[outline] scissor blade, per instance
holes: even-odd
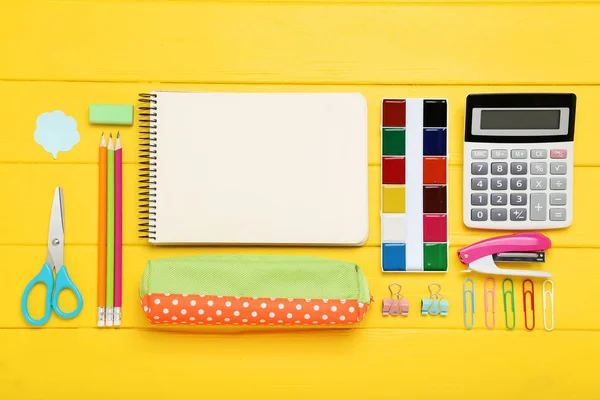
[[[64,260],[64,219],[63,196],[62,188],[58,186],[55,190],[51,213],[48,240],[48,248],[47,263],[55,269],[55,270],[63,266]]]

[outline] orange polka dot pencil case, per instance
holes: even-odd
[[[148,261],[140,285],[141,306],[149,322],[153,324],[222,325],[290,325],[301,326],[324,325],[353,325],[362,320],[372,301],[368,284],[359,266],[354,263],[323,258],[298,256],[243,255],[204,255],[198,256],[156,259]]]

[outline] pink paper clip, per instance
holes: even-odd
[[[496,283],[493,278],[487,278],[484,284],[485,306],[485,324],[488,329],[493,329],[495,326],[495,297]],[[490,300],[488,294],[491,294],[491,307],[492,321],[491,325],[488,321],[489,301]],[[492,282],[493,286],[491,290],[487,288],[488,280]]]
[[[390,299],[383,299],[382,314],[386,316],[390,315],[395,316],[399,315],[406,316],[408,315],[409,308],[409,304],[408,300],[403,300],[403,296],[401,293],[402,286],[397,283],[393,283],[389,285],[389,288],[391,295]],[[395,293],[392,288],[394,286],[398,286],[398,289]]]

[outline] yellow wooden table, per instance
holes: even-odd
[[[249,1],[22,0],[2,3],[0,15],[0,247],[3,274],[0,280],[0,399],[110,398],[114,399],[257,398],[429,399],[434,398],[600,398],[597,378],[600,332],[600,236],[598,232],[600,89],[600,2],[581,0],[571,5],[568,1],[382,0],[374,3],[359,0]],[[136,103],[137,94],[155,89],[232,91],[361,91],[369,103],[370,236],[365,247],[349,249],[235,249],[239,251],[326,256],[357,262],[363,267],[376,301],[363,323],[355,330],[280,331],[182,330],[156,329],[147,323],[139,306],[137,287],[147,259],[156,257],[233,251],[227,248],[156,249],[137,237],[137,127],[120,129],[124,145],[124,325],[119,329],[96,329],[97,179],[98,128],[87,124],[89,103]],[[463,328],[461,265],[453,255],[447,275],[382,275],[379,264],[380,101],[384,97],[445,97],[449,99],[450,149],[450,253],[489,234],[466,230],[461,221],[462,135],[465,95],[490,91],[566,91],[578,94],[575,155],[575,213],[573,226],[565,231],[547,232],[553,242],[545,269],[554,273],[556,330],[548,333],[542,329],[541,285],[536,285],[536,331],[524,331],[519,279],[515,280],[517,291],[517,330],[504,330],[501,294],[497,294],[497,329],[486,330],[483,318],[483,277],[474,275],[478,290],[476,329],[468,331]],[[66,214],[66,263],[86,302],[81,316],[66,322],[54,316],[44,328],[27,327],[20,313],[20,297],[26,282],[38,272],[45,257],[50,199],[56,185],[64,187]],[[37,115],[59,109],[78,120],[81,141],[55,160],[33,140]],[[441,284],[451,309],[447,318],[425,318],[418,313],[419,302],[433,278]],[[389,295],[387,285],[400,279],[412,308],[408,318],[383,318],[380,300]],[[43,298],[39,289],[31,301]],[[74,300],[64,296],[65,308]]]

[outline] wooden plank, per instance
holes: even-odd
[[[75,398],[100,396],[113,399],[143,399],[186,398],[200,391],[205,398],[278,398],[284,393],[291,399],[317,398],[372,399],[391,399],[400,396],[416,400],[438,398],[478,398],[483,390],[489,399],[518,398],[526,391],[531,398],[597,398],[600,394],[592,364],[600,357],[599,332],[558,332],[550,333],[502,332],[498,333],[412,330],[395,329],[358,331],[295,333],[264,335],[181,335],[129,330],[108,332],[96,330],[0,330],[0,341],[9,345],[3,347],[3,361],[0,365],[0,397],[8,399]],[[390,374],[403,382],[399,386],[388,382]],[[60,375],[63,385],[56,382]]]
[[[379,249],[375,247],[350,249],[296,248],[244,248],[238,249],[224,248],[154,248],[150,246],[130,246],[124,250],[123,295],[123,328],[181,330],[178,326],[157,327],[150,324],[144,317],[139,301],[139,284],[147,261],[152,259],[207,254],[257,254],[306,255],[344,260],[357,263],[364,272],[369,283],[374,302],[359,328],[422,329],[464,329],[462,284],[466,276],[474,279],[476,287],[476,303],[475,326],[477,330],[485,329],[484,297],[483,284],[486,276],[474,273],[467,275],[459,271],[465,270],[455,255],[458,247],[450,246],[450,268],[448,273],[432,275],[428,274],[387,274],[381,273],[379,265]],[[600,306],[600,301],[595,294],[595,286],[600,278],[600,270],[595,262],[600,256],[600,249],[568,249],[558,248],[549,250],[546,265],[540,266],[516,265],[508,268],[541,269],[552,273],[555,284],[555,326],[557,330],[600,330],[600,319],[588,318],[590,310]],[[7,268],[3,276],[4,288],[0,295],[3,306],[0,328],[19,328],[27,326],[21,315],[20,303],[22,292],[26,284],[40,269],[45,256],[46,247],[41,246],[1,246],[6,265],[18,265],[18,268]],[[82,293],[85,302],[82,314],[74,320],[63,320],[54,316],[45,327],[52,328],[65,328],[69,327],[92,328],[96,325],[97,267],[97,248],[93,246],[79,246],[67,244],[65,260],[70,276]],[[410,301],[410,312],[408,317],[382,317],[381,312],[381,301],[391,295],[388,286],[396,280],[403,286],[402,294]],[[420,315],[420,300],[429,296],[428,285],[434,281],[441,285],[444,298],[449,301],[449,315],[445,317],[425,317]],[[522,279],[515,277],[514,282],[517,331],[524,331]],[[502,284],[503,277],[496,277],[496,332],[505,330],[505,315],[503,309]],[[536,329],[543,330],[542,280],[535,280],[535,295]],[[36,288],[30,299],[30,311],[36,319],[43,315],[42,300],[45,290]],[[204,332],[229,332],[231,328],[210,327],[184,327],[183,331]],[[60,300],[61,308],[68,310],[75,309],[75,298],[70,294],[62,294]]]
[[[64,188],[66,239],[69,244],[82,244],[91,245],[97,243],[97,216],[98,166],[91,164],[57,164],[53,165],[35,164],[0,164],[0,174],[4,187],[10,188],[0,211],[0,220],[11,229],[0,230],[0,244],[39,245],[46,243],[50,209],[54,188],[59,185]],[[597,198],[588,194],[596,188],[577,183],[574,193],[575,200],[574,223],[569,229],[547,232],[555,247],[599,247],[600,243],[596,219],[590,217],[595,210]],[[463,226],[461,209],[462,199],[462,168],[453,165],[449,170],[449,181],[452,186],[449,190],[449,230],[451,243],[455,245],[466,245],[490,236],[504,233],[469,230]],[[123,224],[123,238],[125,245],[145,245],[146,240],[138,238],[138,170],[135,164],[124,165]],[[369,170],[370,200],[370,233],[366,246],[379,246],[380,242],[380,171],[379,166],[370,166]],[[579,167],[573,173],[576,182],[594,182],[599,179],[600,169]]]
[[[194,82],[217,83],[245,82],[252,83],[398,83],[417,84],[432,83],[531,84],[598,84],[599,57],[590,57],[590,43],[600,42],[600,32],[597,28],[598,5],[594,4],[573,7],[569,5],[453,4],[448,5],[364,3],[355,5],[315,4],[148,2],[142,7],[136,2],[102,2],[64,1],[42,2],[23,1],[13,4],[0,15],[0,36],[11,39],[0,42],[2,61],[0,79]],[[67,19],[70,24],[56,24]]]
[[[464,130],[465,97],[471,93],[489,92],[489,87],[479,86],[415,86],[297,85],[257,85],[161,84],[124,84],[76,82],[5,82],[0,82],[0,89],[4,95],[0,101],[0,109],[4,115],[12,117],[2,120],[2,128],[7,134],[0,136],[0,163],[12,162],[21,163],[39,162],[64,163],[98,163],[99,136],[102,131],[115,133],[120,130],[123,140],[125,163],[138,163],[138,141],[139,131],[137,117],[134,126],[114,126],[92,125],[88,122],[89,105],[93,103],[128,104],[138,106],[138,94],[160,89],[171,90],[246,92],[258,91],[279,92],[337,92],[358,91],[364,95],[368,104],[369,165],[381,165],[380,146],[381,102],[384,97],[436,97],[447,98],[449,102],[449,152],[451,165],[461,166],[463,157],[462,149]],[[499,92],[519,92],[524,90],[535,92],[552,92],[557,90],[576,93],[578,97],[575,142],[575,161],[577,166],[600,166],[600,160],[597,156],[596,147],[588,144],[596,139],[596,126],[600,125],[600,86],[568,86],[559,88],[548,86],[521,87],[513,86],[499,86],[494,89]],[[55,161],[33,138],[37,118],[41,113],[60,110],[77,120],[80,141],[71,151],[61,153]]]

